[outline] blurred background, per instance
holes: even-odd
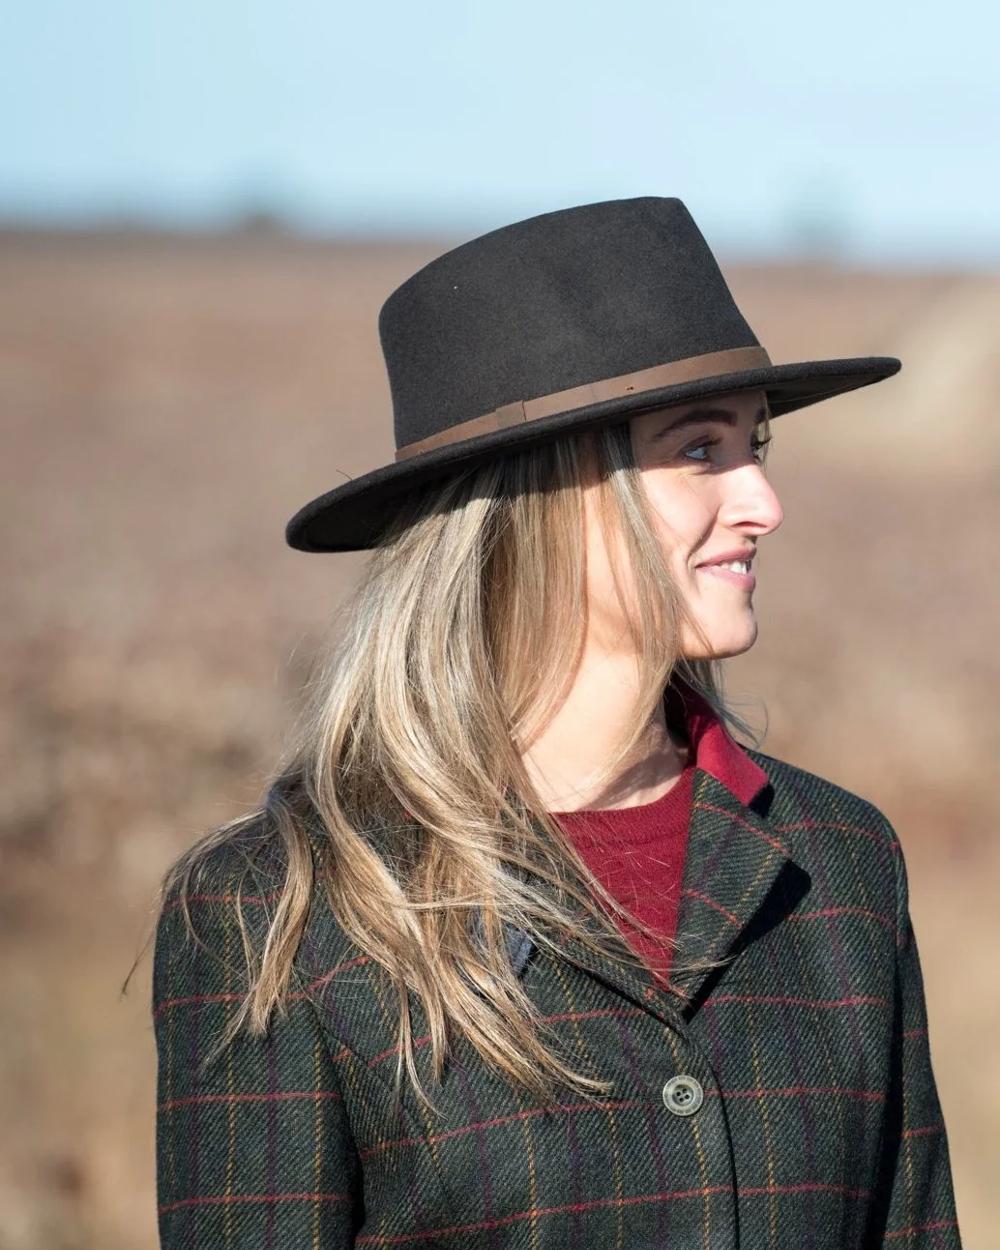
[[[304,671],[363,555],[303,555],[284,546],[283,524],[308,498],[392,458],[391,408],[375,324],[381,301],[415,269],[450,247],[498,225],[572,204],[645,194],[681,196],[716,252],[738,303],[774,360],[898,354],[899,376],[775,421],[768,470],[785,507],[785,523],[761,548],[758,644],[729,664],[728,693],[765,736],[761,748],[860,793],[885,811],[903,841],[928,1004],[932,1056],[949,1136],[960,1222],[967,1250],[987,1250],[1000,1213],[1000,987],[997,982],[998,599],[1000,340],[1000,18],[986,4],[793,4],[547,3],[342,4],[41,2],[8,13],[0,103],[0,378],[5,453],[0,671],[6,701],[0,887],[0,1250],[152,1250],[156,1243],[153,1133],[155,1054],[149,1010],[150,937],[158,878],[200,833],[254,804],[298,698]]]

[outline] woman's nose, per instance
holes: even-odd
[[[761,532],[770,532],[778,528],[783,519],[783,510],[776,492],[759,465],[747,465],[725,475],[726,480],[726,498],[722,507],[723,519],[730,525],[751,522],[758,526]]]

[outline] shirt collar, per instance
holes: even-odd
[[[750,758],[745,749],[736,741],[705,699],[679,677],[672,685],[672,690],[682,700],[685,723],[691,747],[692,762],[695,767],[712,775],[744,805],[748,805],[770,782],[768,774]]]

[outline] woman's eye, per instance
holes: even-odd
[[[717,445],[720,440],[716,439],[705,439],[681,452],[682,457],[690,457],[693,452],[697,452]],[[755,459],[762,460],[762,454],[771,440],[771,435],[765,438],[753,440],[751,445],[753,454]],[[699,462],[705,462],[706,458],[698,457],[692,457]]]
[[[763,460],[768,445],[772,440],[772,436],[769,435],[762,439],[757,439],[753,441],[752,447],[755,458]]]

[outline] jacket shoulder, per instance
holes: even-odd
[[[771,786],[766,817],[770,828],[790,847],[793,858],[831,891],[831,906],[856,893],[858,881],[867,883],[863,892],[866,903],[879,899],[882,911],[898,929],[906,903],[905,861],[901,842],[891,822],[875,803],[829,779],[752,748],[747,754],[767,773]]]
[[[160,904],[156,923],[153,979],[154,1011],[160,1010],[163,998],[175,997],[187,987],[191,993],[236,992],[246,987],[244,950],[260,951],[266,938],[269,895],[273,885],[279,884],[267,861],[274,858],[258,819],[230,831],[211,831],[172,862],[161,878]],[[196,990],[186,986],[187,977],[198,977]]]
[[[261,959],[290,873],[307,874],[310,901],[293,962],[297,972],[310,979],[315,959],[326,961],[354,945],[330,912],[322,878],[328,869],[319,840],[311,831],[296,852],[290,853],[274,823],[261,810],[234,827],[212,831],[171,864],[161,880],[161,897],[156,933],[156,970],[184,957],[188,947],[198,947],[208,958],[217,957],[229,965],[228,976],[248,957],[253,964]]]
[[[210,831],[171,863],[161,879],[161,922],[176,910],[219,928],[224,928],[228,919],[241,915],[252,915],[260,904],[266,905],[268,893],[284,881],[286,863],[275,838],[269,833],[260,813],[242,822],[239,826]]]
[[[772,791],[768,816],[775,821],[808,823],[818,822],[831,829],[841,826],[871,834],[895,851],[899,849],[899,839],[889,819],[875,803],[827,778],[758,750],[746,747],[747,754],[768,775]]]

